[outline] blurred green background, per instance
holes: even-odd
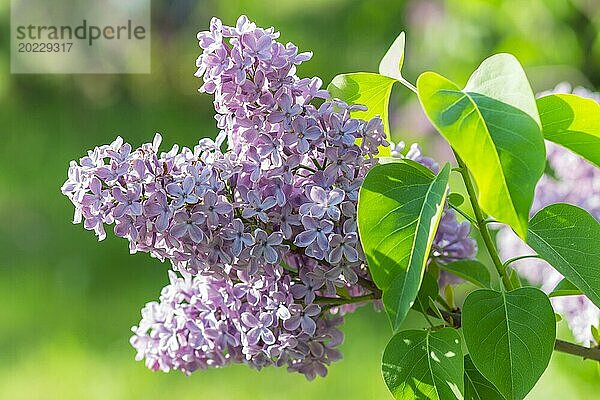
[[[313,50],[314,58],[299,69],[300,76],[321,76],[326,85],[337,73],[363,70],[375,71],[381,56],[399,32],[405,29],[408,38],[405,74],[412,82],[421,71],[432,69],[462,83],[485,56],[502,51],[514,53],[526,66],[536,90],[549,89],[562,80],[598,89],[600,85],[600,0],[474,0],[382,1],[352,0],[202,1],[152,1],[152,73],[148,75],[11,75],[9,67],[10,1],[0,0],[0,283],[0,399],[279,399],[390,399],[379,373],[379,359],[390,334],[385,316],[366,308],[346,318],[344,360],[332,366],[328,377],[311,382],[278,368],[256,372],[242,366],[196,373],[189,378],[177,373],[153,373],[134,361],[134,351],[129,345],[130,327],[139,321],[139,311],[145,302],[155,299],[166,282],[167,266],[143,254],[129,256],[126,242],[110,236],[99,244],[92,233],[70,224],[73,208],[58,190],[65,179],[68,162],[95,145],[109,142],[118,134],[136,146],[151,139],[156,131],[163,133],[165,148],[175,143],[191,146],[201,137],[216,135],[211,97],[195,92],[200,83],[193,75],[198,53],[195,32],[206,29],[213,14],[232,24],[243,13],[263,26],[274,26],[282,32],[282,40],[295,42],[301,50]],[[528,399],[591,399],[600,397],[600,376],[594,363],[555,353],[550,366]],[[415,98],[398,86],[393,93],[392,126],[396,140],[419,141],[428,153],[443,159],[448,154],[419,112],[415,111]],[[569,338],[562,325],[561,336]]]

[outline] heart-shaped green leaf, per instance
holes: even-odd
[[[554,312],[547,296],[541,290],[531,287],[524,287],[506,293],[487,289],[476,290],[466,298],[463,306],[462,323],[463,335],[472,360],[477,369],[486,379],[493,383],[503,396],[510,400],[521,400],[531,390],[546,368],[553,352],[556,330]]]
[[[542,131],[546,139],[562,145],[600,167],[600,104],[593,100],[570,94],[553,94],[541,98],[537,100],[542,126]]]
[[[375,284],[383,291],[383,302],[395,332],[397,330],[414,302],[420,287],[426,264],[443,209],[450,169],[447,164],[437,176],[420,164],[404,159],[402,162],[378,165],[371,169],[365,178],[359,193],[357,222],[362,246]]]
[[[405,42],[405,33],[401,32],[399,36],[395,40],[390,47],[380,62],[379,67],[379,74],[398,80],[403,80],[401,72],[404,60]]]
[[[586,211],[573,205],[556,203],[542,209],[531,219],[527,244],[532,248],[586,295],[596,306],[600,307],[600,223]]]
[[[440,269],[450,272],[457,276],[462,278],[478,286],[489,288],[491,285],[491,280],[488,268],[480,262],[476,260],[469,260],[465,259],[445,264],[441,263],[437,264]]]
[[[460,336],[456,330],[451,328],[444,328],[438,331],[419,331],[415,330],[403,331],[395,335],[388,344],[383,355],[382,368],[385,383],[396,399],[423,399],[440,400],[463,399],[463,358],[460,340]]]
[[[485,60],[470,78],[465,88],[461,90],[456,84],[433,72],[426,72],[419,77],[417,84],[419,98],[428,117],[466,164],[471,172],[479,190],[478,199],[483,210],[501,222],[508,224],[522,237],[526,237],[528,218],[536,184],[545,169],[545,150],[535,98],[522,67],[512,55],[498,54]]]
[[[564,278],[558,284],[549,295],[550,298],[555,297],[567,296],[576,295],[582,295],[583,293],[576,286],[571,283],[568,279]]]
[[[338,98],[349,104],[360,104],[367,107],[367,111],[356,111],[352,112],[352,117],[368,120],[378,115],[382,119],[387,138],[390,139],[390,132],[388,115],[389,101],[393,85],[396,81],[395,79],[375,73],[358,72],[353,73],[337,75],[328,86],[328,91],[333,98]],[[382,147],[380,150],[380,155],[385,156],[390,154],[389,147]]]
[[[495,386],[484,377],[475,367],[469,355],[466,355],[464,359],[464,369],[465,373],[464,378],[464,399],[467,400],[506,400],[505,399]]]

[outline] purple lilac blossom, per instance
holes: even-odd
[[[261,29],[242,15],[232,28],[213,17],[209,31],[197,34],[203,53],[197,60],[198,74],[204,81],[199,91],[214,94],[217,126],[221,130],[216,140],[202,139],[193,149],[174,146],[169,152],[159,152],[161,136],[135,150],[119,137],[111,144],[97,147],[77,162],[72,161],[62,192],[75,204],[75,222],[95,231],[101,241],[105,236],[105,225],[115,224],[114,233],[129,240],[131,252],[148,252],[151,256],[171,263],[170,284],[163,288],[158,302],[148,303],[142,311],[142,320],[133,330],[132,344],[149,369],[167,371],[176,369],[188,374],[195,370],[241,362],[258,369],[268,365],[285,366],[310,378],[326,375],[328,365],[342,357],[337,349],[344,337],[339,330],[344,314],[355,310],[356,304],[330,308],[316,304],[321,297],[338,297],[338,289],[351,296],[368,295],[370,278],[358,237],[356,222],[356,204],[362,179],[377,160],[378,148],[388,145],[380,117],[365,121],[350,117],[353,110],[365,108],[333,99],[314,106],[311,101],[329,97],[319,78],[298,78],[295,67],[310,58],[311,53],[299,53],[294,44],[280,44],[274,28]],[[433,257],[443,260],[472,256],[474,242],[466,236],[469,225],[458,224],[453,212],[447,211],[435,240]],[[414,144],[405,156],[438,172],[435,161],[423,156]],[[227,140],[228,150],[220,149]]]
[[[537,186],[531,212],[532,215],[544,207],[557,202],[569,203],[585,209],[593,215],[596,219],[600,220],[600,170],[574,153],[556,144],[546,141],[546,150],[548,163],[554,175],[544,174]],[[576,340],[585,345],[595,343],[590,326],[598,327],[600,322],[600,310],[585,295],[557,297],[550,299],[554,308],[567,322]],[[517,261],[512,264],[518,273],[532,284],[538,285],[547,293],[551,292],[564,277],[545,261],[540,259],[525,259]],[[498,233],[497,239],[500,254],[504,259],[536,253],[525,244],[509,228],[502,228]],[[570,84],[562,83],[552,90],[541,94],[545,95],[555,93],[573,93],[580,96],[590,98],[600,103],[600,94],[591,92],[579,87],[572,90]]]
[[[309,378],[325,374],[327,365],[342,357],[336,348],[342,340],[342,334],[337,327],[342,317],[320,315],[320,308],[314,304],[303,308],[294,302],[290,290],[291,278],[275,269],[270,274],[254,275],[247,281],[244,289],[239,289],[232,278],[225,279],[216,275],[177,276],[175,272],[169,271],[170,283],[162,291],[158,302],[149,302],[143,309],[140,324],[132,328],[134,335],[130,340],[137,352],[136,360],[144,360],[149,369],[167,372],[175,368],[187,374],[210,367],[221,367],[231,363],[244,363],[256,369],[279,362],[287,364],[289,369],[302,372]],[[254,301],[249,301],[244,293],[250,290],[256,290]],[[320,352],[308,351],[314,341],[319,343]]]

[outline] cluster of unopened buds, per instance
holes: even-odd
[[[366,173],[377,161],[378,148],[389,146],[379,117],[366,121],[350,117],[352,112],[362,107],[330,99],[319,78],[298,78],[295,67],[312,57],[310,53],[299,53],[295,45],[278,43],[275,29],[261,29],[242,15],[234,27],[225,26],[214,17],[209,30],[198,35],[203,54],[197,59],[198,76],[204,80],[200,91],[213,94],[219,135],[216,140],[202,139],[193,149],[173,147],[169,152],[159,152],[160,136],[136,149],[118,138],[111,144],[96,148],[69,167],[69,176],[61,191],[75,204],[75,220],[104,239],[106,225],[114,224],[114,234],[128,239],[131,252],[142,251],[171,263],[170,283],[162,290],[159,301],[147,303],[130,342],[150,369],[166,371],[176,369],[186,372],[238,362],[258,369],[268,365],[285,366],[310,378],[327,373],[327,366],[341,357],[338,347],[342,342],[342,316],[368,300],[377,299],[378,293],[366,267],[357,232],[356,209],[359,188]],[[469,235],[469,223],[458,223],[452,210],[445,213],[436,237],[433,256],[441,262],[474,256],[475,244]],[[438,166],[414,145],[405,155],[402,144],[393,147],[397,156],[410,158],[435,170]]]

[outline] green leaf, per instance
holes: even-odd
[[[401,32],[399,36],[395,40],[386,53],[380,62],[379,67],[379,74],[398,80],[403,80],[401,72],[404,60],[405,42],[405,33]]]
[[[526,287],[507,292],[500,292],[488,289],[475,290],[466,298],[463,306],[462,323],[463,335],[473,363],[484,377],[495,385],[502,395],[510,400],[521,400],[531,390],[546,368],[552,355],[556,333],[556,324],[553,309],[547,296],[541,290],[531,287]]]
[[[454,289],[453,285],[449,284],[446,284],[444,288],[444,295],[446,303],[451,307],[449,308],[455,308],[455,296]]]
[[[438,263],[439,268],[449,272],[470,282],[480,287],[484,287],[488,288],[491,287],[491,277],[488,268],[480,262],[476,260],[469,260],[465,259],[445,264],[441,263]]]
[[[593,325],[591,327],[592,338],[593,337],[596,342],[596,343],[600,343],[600,333],[597,327]]]
[[[397,163],[378,165],[371,169],[365,178],[359,193],[357,222],[362,246],[375,284],[383,291],[383,302],[394,330],[397,331],[416,298],[421,283],[433,240],[441,217],[446,196],[450,167],[448,163],[436,177],[428,169],[417,163],[409,160]]]
[[[378,156],[378,163],[379,165],[384,164],[392,164],[402,162],[405,160],[403,159],[398,157],[386,156]]]
[[[557,181],[561,179],[557,176],[556,172],[549,161],[547,161],[545,167],[544,174],[552,179],[556,181]]]
[[[553,314],[555,315],[555,318],[557,323],[562,321],[562,316],[557,313]]]
[[[523,286],[521,279],[519,275],[515,269],[510,268],[506,270],[509,275],[509,280],[511,283],[513,288],[518,288]]]
[[[457,193],[450,193],[448,197],[448,202],[452,205],[456,207],[460,206],[464,202],[464,198],[461,194]]]
[[[600,223],[586,211],[578,207],[568,204],[556,203],[542,209],[531,219],[527,244],[585,294],[596,306],[600,307]]]
[[[580,155],[600,168],[600,106],[596,101],[570,94],[553,94],[541,98],[537,100],[542,126],[542,131],[546,139],[561,145]]]
[[[554,289],[549,295],[550,298],[555,297],[575,295],[581,295],[583,294],[576,286],[571,283],[568,279],[564,278],[558,284]]]
[[[382,368],[385,383],[396,399],[421,399],[440,400],[463,399],[463,358],[459,332],[451,328],[444,328],[436,332],[411,330],[400,332],[393,337],[388,344],[383,355]]]
[[[429,297],[428,300],[429,307],[437,317],[439,319],[443,321],[445,319],[444,318],[442,314],[432,297]]]
[[[439,271],[430,268],[425,272],[414,304],[412,308],[417,311],[426,314],[429,307],[429,297],[436,297],[439,292],[438,281],[439,274],[437,272]]]
[[[464,400],[505,400],[505,399],[495,386],[484,377],[476,368],[469,355],[466,355],[464,359],[464,390]]]
[[[394,83],[399,82],[413,90],[413,86],[402,77],[401,71],[404,59],[405,35],[403,31],[394,41],[380,62],[379,67],[379,73],[360,72],[337,75],[328,86],[328,91],[333,98],[338,98],[350,104],[360,104],[367,107],[367,111],[352,111],[352,117],[368,120],[378,115],[382,120],[387,139],[391,142],[391,136],[389,124],[389,100]],[[380,156],[389,156],[391,152],[389,147],[380,147]]]
[[[529,212],[533,198],[535,186],[545,168],[545,149],[535,99],[522,67],[511,54],[498,54],[485,60],[470,78],[465,88],[461,90],[456,84],[433,72],[426,72],[419,77],[417,84],[419,98],[428,117],[469,168],[479,189],[478,200],[483,210],[499,221],[508,224],[522,237],[526,236]]]
[[[333,98],[338,98],[350,104],[361,104],[367,107],[367,111],[356,111],[352,112],[352,117],[367,120],[379,115],[383,122],[386,137],[390,140],[390,133],[388,113],[390,95],[395,79],[375,73],[359,72],[353,73],[337,75],[328,86],[328,91]],[[380,148],[380,155],[385,156],[390,154],[389,146]]]

